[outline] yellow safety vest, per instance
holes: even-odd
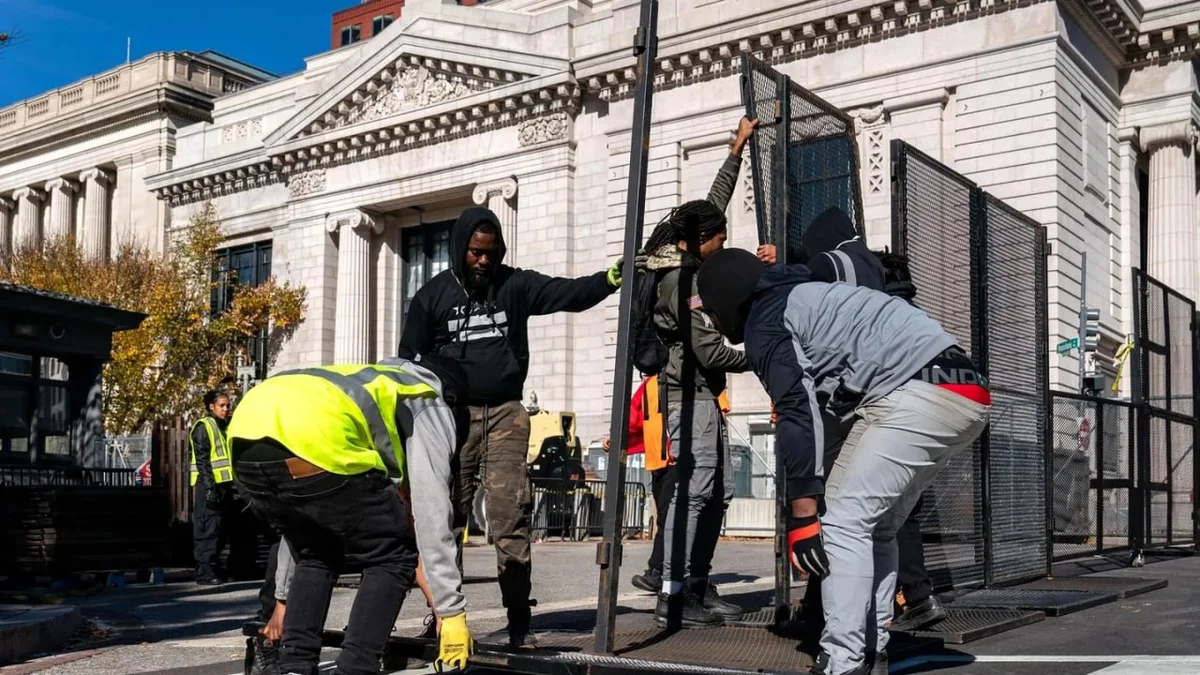
[[[226,434],[221,431],[215,419],[206,415],[194,424],[188,437],[191,450],[190,469],[190,485],[195,486],[199,477],[199,470],[196,458],[196,451],[193,434],[197,425],[203,425],[206,431],[209,443],[211,467],[215,483],[219,484],[228,482],[233,479],[233,472],[232,465],[228,451]]]
[[[403,399],[437,396],[436,389],[398,367],[374,365],[336,365],[288,371],[271,376],[248,391],[239,403],[228,428],[229,438],[247,441],[273,439],[297,456],[329,472],[341,475],[356,475],[372,470],[385,471],[391,478],[404,481],[404,455],[397,413]]]

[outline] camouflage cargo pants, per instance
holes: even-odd
[[[532,507],[531,488],[527,461],[530,427],[529,413],[518,400],[496,406],[470,407],[470,428],[460,455],[458,506],[461,518],[472,512],[476,490],[482,485],[488,530],[496,546],[499,582],[504,607],[523,608],[529,605],[531,582],[530,526]]]

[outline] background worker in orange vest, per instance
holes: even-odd
[[[655,505],[656,527],[652,550],[645,573],[632,576],[631,582],[637,589],[657,594],[662,588],[662,571],[664,552],[664,530],[670,499],[676,488],[676,472],[675,462],[669,451],[671,439],[664,437],[663,429],[662,410],[659,404],[659,382],[657,376],[651,376],[643,381],[631,400],[627,455],[645,454],[645,469],[651,473],[651,490]],[[731,410],[726,392],[722,392],[718,400],[723,414],[728,414]],[[603,442],[605,453],[610,449],[610,438],[606,436]],[[719,539],[720,532],[719,527],[714,534]]]

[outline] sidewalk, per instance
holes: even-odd
[[[82,623],[83,617],[78,608],[71,606],[46,606],[0,605],[0,665],[21,660],[31,654],[56,650],[69,640]]]

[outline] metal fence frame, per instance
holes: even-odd
[[[603,534],[603,517],[606,499],[607,481],[591,479],[575,482],[566,482],[556,479],[532,479],[533,511],[531,521],[531,536],[536,539],[558,538],[564,541],[583,541]],[[626,481],[621,496],[625,503],[623,511],[622,536],[626,538],[635,537],[645,530],[644,522],[647,493],[644,483]]]
[[[1197,518],[1195,490],[1200,478],[1200,466],[1194,459],[1194,447],[1200,431],[1196,406],[1200,381],[1197,375],[1196,305],[1193,301],[1139,269],[1133,268],[1134,331],[1133,398],[1139,410],[1137,425],[1137,459],[1130,535],[1137,559],[1144,549],[1200,544],[1200,522]],[[1190,536],[1176,537],[1175,510],[1177,478],[1191,481]],[[1156,496],[1165,494],[1166,530],[1160,538],[1156,524]],[[1184,458],[1191,459],[1191,470],[1177,471]],[[1158,427],[1166,430],[1161,436],[1154,432]],[[1189,363],[1175,363],[1177,358],[1185,358]],[[1160,462],[1164,471],[1160,474],[1155,469]],[[1183,448],[1176,448],[1176,441],[1182,441]]]
[[[1137,461],[1137,435],[1139,408],[1131,402],[1054,390],[1051,395],[1053,428],[1051,435],[1053,471],[1048,482],[1049,500],[1052,510],[1050,521],[1052,558],[1055,562],[1096,555],[1108,555],[1130,550],[1133,544],[1131,537],[1136,520],[1134,478]],[[1090,516],[1089,522],[1081,528],[1067,521],[1080,517]],[[1078,483],[1084,483],[1082,505],[1073,504],[1080,496]],[[1089,428],[1085,433],[1082,427],[1083,420],[1088,420]],[[1123,505],[1125,518],[1118,517]],[[1109,468],[1111,458],[1116,468]],[[1069,426],[1061,424],[1070,419]],[[1118,426],[1114,432],[1109,426]],[[1113,517],[1106,515],[1111,509]]]
[[[957,172],[901,140],[892,140],[893,248],[908,259],[918,293],[916,303],[945,326],[989,378],[993,396],[992,422],[971,450],[948,463],[926,495],[922,518],[928,566],[936,586],[959,588],[1019,583],[1049,573],[1053,534],[1029,528],[1030,515],[1053,522],[1047,466],[1052,466],[1048,353],[1048,292],[1046,235],[1040,224],[1000,201]],[[1012,349],[1029,362],[1026,368],[1004,368],[1001,364],[1013,359]],[[994,509],[999,497],[1003,508]]]

